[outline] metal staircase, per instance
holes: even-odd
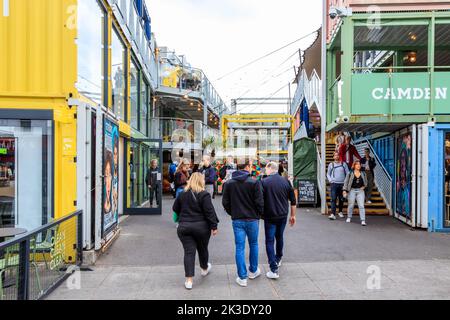
[[[375,185],[373,189],[371,200],[373,202],[370,204],[366,203],[365,206],[366,211],[366,215],[386,216],[390,215],[390,211],[387,206],[383,196],[377,186]],[[326,144],[326,167],[328,168],[329,163],[334,162],[333,157],[335,150],[335,144]],[[328,212],[331,212],[331,196],[330,185],[327,180],[326,196],[328,209]],[[355,202],[354,215],[359,215],[359,210]],[[347,212],[347,202],[345,202],[343,212],[345,215]]]

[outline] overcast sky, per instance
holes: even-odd
[[[249,98],[265,98],[282,88],[274,97],[289,97],[288,83],[294,79],[294,67],[299,65],[298,49],[306,49],[315,38],[311,36],[251,66],[222,79],[218,79],[229,72],[247,63],[318,29],[321,24],[321,1],[317,0],[153,0],[146,0],[152,21],[152,30],[155,34],[158,45],[168,47],[180,55],[185,55],[188,62],[204,71],[224,101],[230,106],[230,99],[242,96]],[[280,112],[287,107],[262,107],[255,105],[242,110],[242,112]],[[291,86],[293,92],[296,86]],[[244,107],[238,105],[238,110]]]

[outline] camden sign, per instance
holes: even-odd
[[[428,114],[430,111],[430,103],[433,99],[433,104],[434,112],[438,114],[450,114],[450,72],[435,73],[434,86],[430,87],[430,75],[427,73],[398,73],[389,75],[385,73],[361,74],[354,74],[352,80],[352,114],[359,114],[363,115],[372,114],[406,114]]]

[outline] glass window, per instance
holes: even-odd
[[[131,117],[131,126],[136,129],[138,129],[138,103],[139,87],[138,89],[139,81],[139,71],[137,67],[135,62],[131,59],[131,67],[130,74],[131,78],[130,89],[130,95]]]
[[[0,120],[0,227],[21,227],[30,231],[50,221],[52,217],[52,181],[53,169],[52,156],[53,152],[52,147],[52,122],[40,120]]]
[[[125,67],[126,53],[126,49],[115,28],[113,28],[112,39],[112,70],[111,68],[112,76],[112,104],[113,112],[122,120],[126,121],[126,102],[125,98],[126,78]]]
[[[146,135],[147,135],[148,112],[149,104],[149,87],[145,81],[143,76],[141,76],[141,82],[140,89],[141,93],[140,102],[140,132]]]
[[[442,68],[436,68],[436,71],[445,72],[450,72],[450,50],[448,49],[450,46],[450,24],[437,24],[435,32],[436,36],[435,41],[435,66],[444,67]]]
[[[104,54],[104,37],[103,28],[105,21],[105,14],[103,8],[99,5],[97,1],[87,0],[78,0],[78,39],[77,43],[78,47],[78,75],[77,88],[81,94],[99,104],[103,104],[104,72],[103,64]]]
[[[450,227],[450,132],[447,132],[445,138],[445,146],[444,157],[445,155],[444,163],[445,185],[445,192],[444,190],[445,198],[445,204],[444,227],[447,227],[446,228]]]

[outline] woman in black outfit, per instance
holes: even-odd
[[[179,225],[177,231],[178,236],[184,248],[184,263],[186,280],[185,285],[186,289],[192,289],[195,266],[195,259],[196,251],[198,251],[202,277],[208,275],[211,269],[211,265],[209,262],[208,246],[211,235],[217,235],[217,226],[219,221],[212,203],[211,196],[205,189],[205,184],[204,175],[195,172],[190,178],[183,192],[177,198],[173,206],[173,211],[179,215]]]

